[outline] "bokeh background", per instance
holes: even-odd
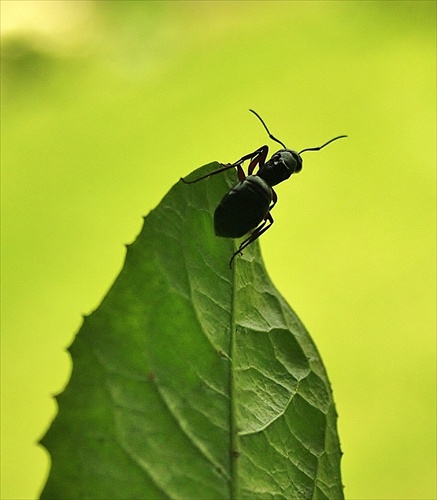
[[[293,149],[317,146],[340,133],[350,136],[317,153],[305,153],[303,171],[278,187],[279,202],[274,211],[275,225],[261,240],[264,260],[274,282],[307,326],[321,352],[334,389],[343,452],[343,481],[348,499],[435,499],[435,486],[435,89],[435,1],[212,1],[33,1],[1,1],[2,41],[2,469],[2,499],[32,499],[38,496],[50,467],[48,453],[36,444],[57,412],[51,394],[61,391],[70,377],[71,361],[65,350],[81,323],[81,315],[95,309],[122,267],[126,244],[135,239],[143,218],[181,176],[210,161],[230,162],[266,143],[277,150],[248,108],[257,109],[276,136]]]

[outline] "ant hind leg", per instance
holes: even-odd
[[[241,243],[238,249],[232,256],[229,263],[230,268],[232,269],[233,259],[238,255],[242,255],[243,250],[257,239],[266,231],[270,228],[274,221],[273,217],[271,216],[270,211],[266,216],[264,220],[252,233],[248,238]],[[266,225],[268,221],[270,224]]]

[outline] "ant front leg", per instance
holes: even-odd
[[[244,172],[239,164],[227,164],[222,167],[218,169],[200,177],[191,181],[188,181],[183,178],[180,179],[186,184],[192,184],[204,179],[208,178],[212,176],[223,172],[232,168],[238,167],[237,168],[238,172],[238,176],[243,175],[243,181],[245,177],[245,176]]]
[[[241,158],[236,162],[232,165],[242,164],[245,161],[249,159],[252,160],[252,161],[249,167],[249,171],[253,163],[252,172],[258,162],[264,164],[268,153],[268,146],[264,145],[252,153],[246,155]]]
[[[181,177],[182,182],[187,184],[191,184],[195,183],[199,181],[221,173],[229,169],[233,168],[237,168],[237,174],[239,181],[243,181],[246,177],[246,176],[241,166],[243,162],[249,159],[252,160],[249,166],[249,175],[251,175],[254,169],[257,164],[264,165],[265,161],[268,151],[268,146],[263,146],[254,152],[244,156],[234,163],[224,165],[220,168],[191,181],[188,181]]]
[[[256,152],[252,153],[257,155],[254,157],[249,165],[248,171],[248,175],[252,175],[252,174],[254,170],[257,165],[258,165],[260,169],[265,163],[267,157],[268,151],[268,146],[266,145],[259,148]]]
[[[242,171],[241,164],[245,161],[249,159],[251,160],[248,170],[248,175],[252,175],[253,171],[257,164],[261,166],[264,165],[268,152],[268,146],[265,145],[259,148],[255,151],[242,157],[238,161],[233,164],[237,169],[237,173],[239,181],[243,181],[246,177],[243,170]]]
[[[265,232],[270,228],[274,221],[273,217],[271,215],[269,211],[264,220],[252,233],[248,238],[241,243],[238,249],[232,256],[229,263],[230,268],[232,269],[232,264],[235,257],[239,254],[241,255],[243,250],[261,236]]]

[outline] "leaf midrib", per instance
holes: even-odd
[[[230,385],[229,389],[230,401],[230,431],[231,435],[230,442],[230,475],[231,479],[230,490],[230,499],[235,500],[238,498],[238,472],[237,468],[238,460],[237,455],[239,448],[239,439],[237,430],[236,413],[236,398],[235,375],[235,364],[234,366],[236,351],[236,323],[235,319],[236,305],[236,274],[235,269],[232,272],[231,308],[230,321],[231,321],[230,330],[230,374],[229,379]],[[234,266],[238,264],[235,262]]]

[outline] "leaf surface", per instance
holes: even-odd
[[[228,172],[191,185],[178,182],[146,218],[140,234],[128,248],[124,267],[98,309],[87,317],[69,350],[73,360],[73,372],[67,388],[57,397],[59,412],[42,442],[51,454],[52,468],[41,498],[46,499],[165,499],[287,498],[292,499],[343,498],[340,474],[340,450],[336,428],[336,415],[330,387],[321,359],[305,328],[271,283],[263,264],[257,242],[248,247],[242,257],[235,258],[233,271],[228,266],[236,241],[214,237],[212,214],[223,195],[235,181],[235,172]],[[219,164],[211,163],[191,174],[196,177],[218,168]]]

